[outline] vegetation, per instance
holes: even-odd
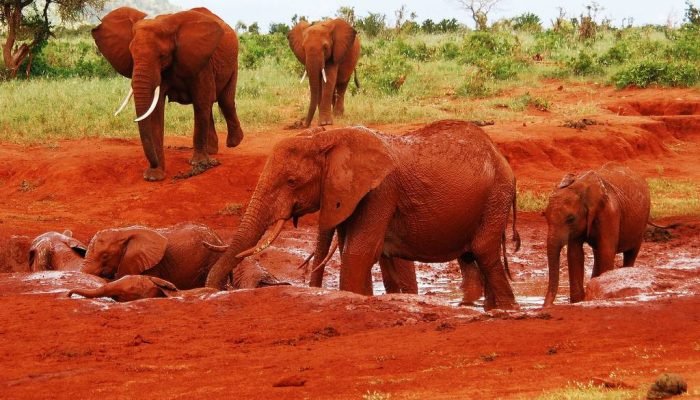
[[[567,388],[549,392],[538,397],[537,400],[625,400],[631,400],[635,399],[646,398],[646,388],[634,390],[626,389],[608,389],[590,384],[576,383],[570,384]]]

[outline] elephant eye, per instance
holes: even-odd
[[[288,186],[293,188],[293,187],[297,186],[298,182],[296,178],[292,177],[289,177],[287,180],[287,184]]]
[[[568,215],[565,221],[566,221],[567,224],[570,224],[574,222],[575,220],[575,216],[573,215]]]

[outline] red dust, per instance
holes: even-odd
[[[105,300],[68,299],[65,292],[74,282],[67,277],[1,274],[0,285],[0,398],[360,398],[368,393],[390,393],[392,398],[530,398],[572,383],[604,379],[645,388],[662,372],[678,372],[687,380],[692,393],[700,384],[700,287],[685,288],[691,295],[667,294],[645,302],[591,303],[515,313],[484,314],[473,309],[448,306],[440,295],[364,297],[338,291],[288,286],[118,304]],[[283,130],[248,134],[241,146],[218,155],[222,165],[193,178],[175,181],[170,178],[188,168],[190,138],[167,138],[168,180],[156,184],[142,181],[144,162],[139,140],[95,139],[63,141],[52,147],[3,144],[0,150],[0,242],[5,244],[12,235],[34,236],[49,230],[71,229],[79,240],[87,242],[96,231],[107,227],[141,224],[160,227],[187,221],[205,223],[229,239],[252,192],[269,150],[279,139],[299,132]],[[599,87],[593,97],[611,100],[592,118],[597,123],[580,130],[563,127],[564,117],[542,113],[527,116],[528,120],[500,123],[486,128],[512,164],[521,190],[549,191],[566,172],[594,168],[611,159],[623,162],[646,177],[662,177],[700,182],[700,115],[688,104],[700,104],[700,94],[685,90],[615,90]],[[641,267],[685,268],[700,258],[700,217],[682,217],[659,222],[684,222],[668,242],[645,242],[638,262]],[[281,279],[302,285],[302,276],[296,267],[312,248],[316,216],[305,217],[296,231],[288,227],[274,248],[255,259]],[[518,221],[524,247],[512,263],[517,295],[519,284],[544,272],[544,220],[538,213],[520,213]],[[561,82],[551,82],[540,93],[552,102],[576,104],[590,87],[560,88]],[[400,134],[419,125],[371,127]]]

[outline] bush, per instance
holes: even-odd
[[[405,58],[389,53],[387,53],[381,56],[371,59],[367,64],[361,63],[360,68],[360,72],[367,83],[364,87],[377,92],[390,95],[398,93],[412,69]]]
[[[580,51],[576,57],[572,57],[566,64],[568,69],[576,76],[584,76],[601,74],[604,71],[597,61],[595,56],[593,56],[584,51]]]
[[[467,75],[467,76],[461,85],[457,87],[455,92],[457,96],[469,98],[484,98],[492,95],[496,92],[493,88],[492,82],[489,78],[479,71],[475,71]]]
[[[695,63],[681,62],[674,62],[651,60],[644,60],[628,67],[622,70],[613,76],[612,80],[618,88],[622,88],[632,86],[643,88],[655,84],[663,86],[680,87],[688,87],[697,84],[700,80],[700,69]]]
[[[378,13],[372,13],[370,12],[367,17],[363,18],[357,20],[355,27],[362,31],[369,37],[376,37],[386,29],[385,20],[386,22],[386,15]]]
[[[512,19],[512,28],[518,31],[533,32],[540,32],[542,29],[541,20],[536,14],[528,12],[516,17]]]
[[[669,47],[666,50],[667,57],[671,59],[679,59],[689,61],[700,61],[700,25],[686,25],[681,28]]]

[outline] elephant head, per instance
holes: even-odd
[[[298,218],[309,213],[320,211],[319,230],[331,232],[352,214],[358,204],[367,193],[378,186],[393,169],[393,161],[390,149],[381,138],[365,128],[346,128],[286,139],[276,145],[268,159],[253,194],[246,212],[227,250],[214,266],[207,277],[207,287],[222,288],[228,275],[245,256],[258,252],[270,244],[279,233],[285,221],[292,219],[295,226]],[[268,240],[260,247],[254,247],[269,227],[275,225],[274,229]]]
[[[155,115],[162,119],[164,99],[169,87],[161,87],[164,74],[185,81],[192,79],[208,64],[224,33],[222,27],[202,9],[198,9],[160,16],[154,19],[146,19],[146,14],[133,8],[121,7],[107,14],[99,25],[92,30],[92,35],[100,51],[110,63],[121,75],[131,78],[131,91],[117,112],[124,108],[133,93],[140,135],[145,153],[153,169],[163,162],[153,142],[154,121],[151,115],[159,107]],[[146,178],[149,179],[162,179],[161,175]]]
[[[334,80],[337,73],[338,64],[342,62],[355,43],[356,33],[355,29],[342,19],[335,19],[311,24],[302,20],[288,33],[288,40],[291,48],[296,57],[305,66],[305,74],[309,76],[310,96],[310,103],[304,126],[309,127],[318,106],[320,110],[320,126],[332,124],[331,104],[320,104],[323,89],[328,80],[328,76],[332,74],[333,87],[325,90],[334,90]]]
[[[545,212],[545,216],[548,224],[547,251],[549,274],[549,283],[544,305],[549,305],[553,304],[558,289],[561,248],[572,240],[585,240],[591,231],[594,222],[609,199],[604,183],[595,172],[589,172],[577,177],[571,174],[566,175],[551,195]]]
[[[90,242],[81,271],[90,274],[109,279],[119,278],[128,275],[138,275],[157,265],[164,257],[168,243],[167,238],[155,231],[145,227],[135,226],[126,228],[108,229],[97,232]]]
[[[69,229],[62,233],[54,232],[47,232],[35,238],[31,244],[29,249],[28,256],[29,268],[31,272],[36,272],[50,270],[78,270],[85,256],[87,249],[83,243],[72,237],[72,233]]]

